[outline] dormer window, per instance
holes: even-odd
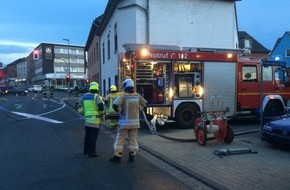
[[[244,48],[248,49],[252,49],[252,40],[249,38],[245,38],[244,41]]]

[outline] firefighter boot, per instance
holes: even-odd
[[[116,156],[116,155],[108,160],[111,162],[117,163],[121,163],[121,157],[120,156]]]
[[[134,162],[135,153],[133,152],[129,152],[129,162]]]

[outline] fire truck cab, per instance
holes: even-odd
[[[119,70],[119,83],[120,85],[126,76],[130,76],[135,82],[135,90],[145,98],[148,102],[147,114],[152,115],[160,113],[169,117],[175,120],[180,128],[192,128],[196,119],[198,116],[198,112],[203,111],[210,110],[210,101],[212,96],[218,95],[223,97],[223,105],[224,109],[229,108],[228,115],[234,116],[236,109],[237,68],[238,54],[238,50],[234,49],[230,50],[220,49],[190,48],[174,46],[142,45],[143,44],[123,44],[126,51],[125,55],[120,55]]]
[[[275,62],[259,60],[250,59],[246,59],[240,58],[238,62],[237,89],[237,114],[245,112],[244,113],[248,111],[251,115],[255,115],[260,114],[261,105],[261,101],[263,101],[262,105],[262,111],[271,114],[268,112],[275,112],[278,116],[283,111],[282,107],[290,107],[290,91],[289,74],[286,68],[286,64],[282,62]],[[264,98],[265,96],[269,96],[265,99]]]

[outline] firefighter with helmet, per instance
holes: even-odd
[[[134,92],[134,83],[132,79],[127,78],[123,83],[123,86],[126,92],[122,94],[113,102],[113,109],[118,112],[120,116],[119,121],[119,126],[117,129],[117,133],[116,138],[114,144],[114,156],[109,161],[116,163],[120,163],[122,155],[123,147],[125,140],[128,134],[129,162],[133,162],[137,151],[139,147],[137,141],[137,136],[138,128],[140,128],[139,117],[139,109],[145,109],[147,101],[139,94]]]
[[[44,98],[48,97],[47,96],[47,92],[46,85],[43,85],[42,88],[42,93]]]
[[[50,98],[53,98],[54,90],[54,86],[52,84],[49,89],[50,94]]]
[[[110,92],[106,97],[104,100],[104,101],[106,105],[106,120],[110,121],[109,122],[110,127],[113,128],[117,127],[118,125],[119,113],[114,110],[113,107],[113,103],[114,101],[121,93],[117,91],[117,87],[115,85],[111,85],[110,88]]]
[[[76,106],[79,112],[83,112],[84,117],[85,121],[85,129],[84,148],[83,155],[87,155],[91,158],[99,156],[99,155],[96,151],[96,143],[98,136],[100,124],[102,122],[102,118],[104,113],[104,103],[101,96],[97,93],[99,93],[99,87],[98,83],[94,82],[90,84],[89,91],[90,92],[86,93],[77,101]]]

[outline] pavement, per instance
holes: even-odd
[[[147,157],[159,167],[161,167],[168,172],[190,186],[194,189],[229,189],[233,190],[256,189],[271,190],[273,189],[286,190],[290,189],[290,150],[277,147],[260,140],[259,126],[256,122],[251,123],[242,121],[237,121],[231,124],[235,134],[234,140],[231,144],[219,143],[215,140],[208,140],[206,146],[201,146],[194,142],[184,142],[168,140],[157,135],[153,135],[146,127],[142,127],[139,131],[138,136],[138,141],[140,148],[139,155]],[[173,126],[164,127],[158,127],[157,131],[167,136],[180,139],[195,140],[194,129],[179,129]],[[229,155],[220,157],[213,154],[214,150],[220,148],[228,148],[233,149],[244,148],[248,148],[259,153],[256,154],[247,154]],[[115,131],[104,123],[102,131],[114,138]],[[64,102],[73,109],[77,98],[73,97],[69,99],[63,99]]]

